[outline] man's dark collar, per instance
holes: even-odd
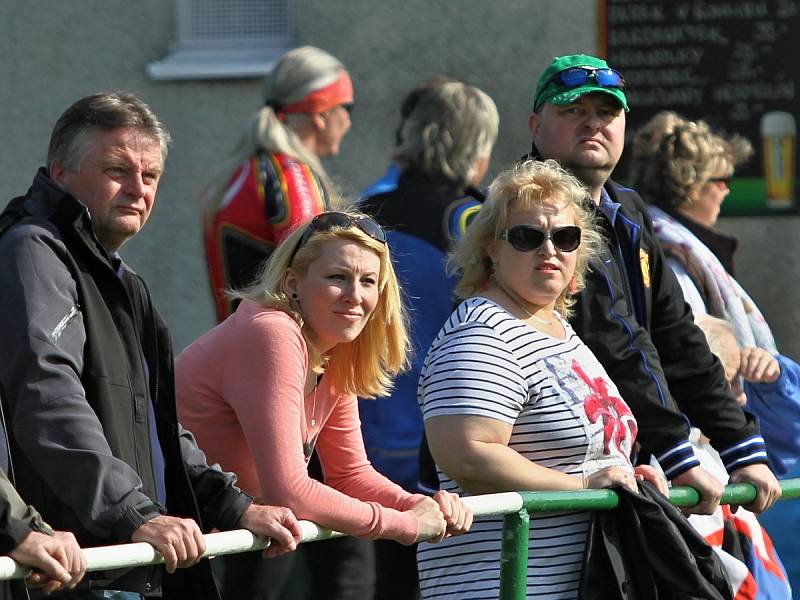
[[[477,187],[470,185],[464,186],[441,174],[434,175],[425,173],[420,170],[413,167],[406,167],[400,175],[398,183],[406,185],[411,184],[426,187],[436,187],[448,190],[454,190],[457,196],[469,196],[480,202],[485,201],[485,193]]]

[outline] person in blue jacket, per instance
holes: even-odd
[[[477,187],[486,174],[492,149],[497,138],[499,119],[496,105],[486,93],[465,83],[440,78],[417,88],[413,104],[398,133],[399,144],[392,157],[398,170],[396,183],[382,186],[385,191],[365,197],[359,206],[386,227],[396,271],[405,293],[411,319],[413,352],[411,370],[398,378],[391,397],[377,401],[361,400],[359,408],[367,453],[376,469],[411,492],[419,490],[418,453],[422,437],[423,423],[417,400],[417,385],[421,364],[429,345],[452,310],[454,282],[445,273],[445,254],[480,208],[484,195]],[[376,575],[376,600],[419,598],[415,547],[405,547],[393,542],[381,540],[375,543]]]

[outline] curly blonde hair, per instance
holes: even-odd
[[[663,111],[658,113],[639,129],[633,140],[630,172],[632,186],[649,202],[668,208],[676,208],[691,204],[697,196],[700,190],[711,178],[721,176],[730,177],[737,166],[746,161],[754,152],[749,141],[738,135],[726,136],[714,132],[706,121],[691,121],[672,111]]]
[[[573,211],[575,224],[582,229],[581,242],[577,250],[575,273],[576,291],[583,289],[589,260],[599,254],[602,237],[594,222],[592,204],[586,189],[577,178],[564,169],[555,160],[519,162],[513,167],[500,173],[490,185],[487,198],[478,214],[468,227],[464,236],[448,257],[448,272],[461,276],[454,293],[460,298],[468,298],[484,288],[489,281],[492,266],[488,251],[489,246],[506,226],[513,211],[545,206],[556,206],[560,208],[569,208]],[[569,289],[565,289],[556,300],[555,307],[564,317],[568,317],[575,300],[573,294]]]
[[[337,227],[324,231],[314,232],[302,246],[298,246],[309,225],[305,224],[294,230],[276,249],[262,267],[255,284],[248,289],[228,292],[230,297],[249,300],[266,307],[284,311],[295,319],[300,325],[309,348],[310,366],[317,373],[325,372],[339,393],[351,393],[363,398],[386,396],[392,391],[394,377],[408,368],[410,348],[408,333],[408,319],[387,244],[375,240],[356,227],[345,228]],[[303,327],[303,319],[298,304],[289,297],[284,289],[285,275],[290,268],[300,276],[308,272],[309,267],[322,253],[325,242],[336,239],[345,239],[358,243],[376,254],[381,262],[378,278],[379,299],[364,329],[352,342],[336,344],[325,356],[313,356],[311,352],[313,348]],[[365,217],[361,213],[351,210],[343,211],[354,218]]]

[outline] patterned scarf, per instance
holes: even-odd
[[[712,251],[684,226],[665,212],[654,206],[648,206],[653,222],[656,236],[660,244],[667,246],[678,246],[690,252],[698,260],[694,263],[705,271],[704,282],[711,285],[715,294],[722,300],[723,316],[734,328],[737,340],[741,347],[759,347],[774,355],[778,354],[774,338],[768,325],[761,312],[750,297],[734,278],[729,275]]]

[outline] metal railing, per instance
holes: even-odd
[[[618,507],[618,497],[615,491],[608,490],[583,490],[574,492],[520,492],[522,506],[519,510],[504,517],[504,524],[501,557],[501,579],[500,600],[516,600],[525,599],[526,589],[530,512],[548,512],[564,510],[609,510]],[[727,484],[720,503],[743,505],[752,502],[756,496],[756,490],[752,484]],[[696,489],[689,487],[675,487],[670,489],[670,500],[673,505],[681,507],[695,506],[700,499]],[[800,479],[780,481],[783,492],[780,501],[800,498]]]
[[[525,598],[527,571],[530,513],[570,510],[608,510],[618,507],[617,493],[611,490],[582,490],[569,492],[510,492],[469,497],[464,498],[476,517],[504,516],[504,526],[502,535],[500,600],[519,600]],[[89,571],[95,571],[164,563],[163,556],[147,543],[133,543],[84,549]],[[246,529],[205,535],[206,549],[204,556],[217,556],[265,549],[269,544],[269,540],[257,537]],[[757,491],[751,484],[732,484],[725,487],[722,504],[748,504],[754,500]],[[343,534],[324,529],[309,521],[300,521],[303,543],[339,537]],[[30,569],[19,564],[9,557],[0,557],[0,580],[23,578],[30,574]],[[699,502],[699,495],[695,489],[688,487],[678,487],[670,489],[670,502],[676,506],[693,506]],[[800,499],[800,478],[781,481],[783,492],[781,500]]]

